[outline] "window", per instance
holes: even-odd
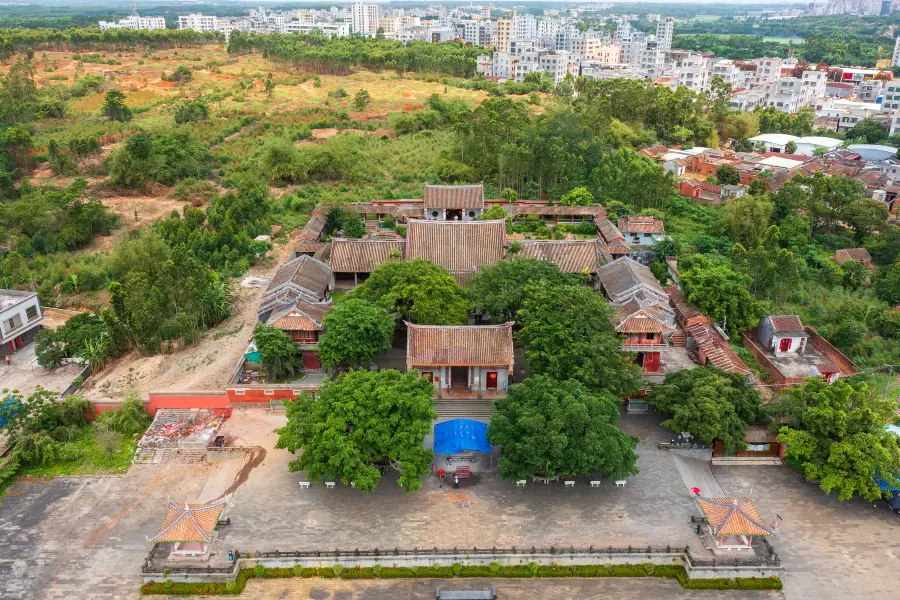
[[[236,390],[234,391],[235,395],[241,395],[241,396],[245,395],[245,390]]]
[[[269,396],[274,395],[274,390],[264,390],[264,395],[265,395]]]
[[[20,327],[22,323],[20,315],[15,315],[15,316],[5,321],[4,325],[7,332],[12,331]]]
[[[29,322],[37,318],[38,313],[37,306],[29,306],[26,310],[26,317]]]

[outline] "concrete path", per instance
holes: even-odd
[[[681,476],[685,484],[689,491],[694,487],[699,488],[702,496],[709,497],[727,497],[710,469],[709,463],[692,458],[687,457],[678,453],[669,451]]]
[[[225,492],[234,482],[241,469],[250,457],[250,453],[245,453],[242,457],[218,461],[211,463],[205,479],[195,501],[198,503],[205,503],[220,498]]]

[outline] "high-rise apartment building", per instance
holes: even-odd
[[[496,36],[496,49],[500,52],[505,53],[509,53],[509,44],[510,40],[513,36],[513,26],[514,12],[510,15],[506,15],[498,19],[496,23],[497,24],[495,36]]]
[[[197,31],[216,31],[218,27],[218,18],[213,15],[206,15],[196,13],[192,14],[178,16],[179,24],[179,29],[189,29]]]
[[[366,4],[358,3],[352,5],[351,9],[353,33],[361,34],[370,37],[374,37],[378,31],[380,16],[380,7],[376,4]]]
[[[663,52],[671,51],[674,34],[675,20],[673,17],[666,17],[666,18],[657,22],[656,38],[657,42],[657,49]]]

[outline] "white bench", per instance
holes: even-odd
[[[519,486],[523,487],[526,486],[526,480],[518,480],[517,482],[516,480],[516,485]]]
[[[565,481],[564,484],[567,487],[574,487],[575,483],[575,481]]]
[[[626,481],[627,480],[616,480],[615,483],[617,488],[625,487]]]
[[[300,488],[305,489],[309,488],[310,486],[310,482],[306,481],[300,481],[299,484]]]
[[[549,484],[550,480],[550,478],[546,477],[533,477],[532,479],[536,482],[544,483],[545,484]]]
[[[592,487],[600,487],[602,482],[603,481],[590,481],[591,488]]]
[[[327,489],[328,488],[331,489],[331,488],[335,488],[335,482],[326,482],[325,484]]]

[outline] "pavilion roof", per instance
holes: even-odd
[[[774,531],[764,524],[755,507],[749,497],[737,498],[705,498],[698,495],[695,499],[706,516],[714,535],[718,536],[733,535],[758,535],[762,536],[773,535]]]
[[[181,504],[168,500],[168,511],[157,534],[147,540],[151,543],[168,542],[211,542],[212,534],[218,520],[225,507],[225,500],[221,499],[202,504]]]

